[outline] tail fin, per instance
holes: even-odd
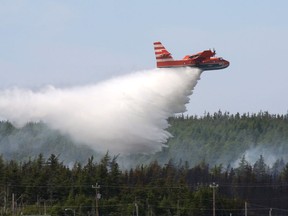
[[[160,62],[173,61],[173,59],[171,53],[170,54],[162,44],[161,42],[154,42],[154,49],[156,58],[157,66],[158,68]]]

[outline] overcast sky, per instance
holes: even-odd
[[[288,0],[252,0],[241,1],[219,0],[215,1],[171,0],[146,1],[126,0],[104,0],[100,1],[94,0],[25,0],[0,0],[0,71],[1,77],[0,86],[2,90],[7,88],[20,87],[36,89],[46,85],[61,87],[90,84],[135,71],[155,68],[155,59],[152,45],[154,41],[161,41],[172,54],[174,58],[183,58],[186,54],[190,54],[214,47],[218,55],[230,61],[230,67],[224,70],[208,71],[204,72],[191,97],[191,101],[188,107],[188,113],[201,115],[205,112],[228,111],[232,113],[257,112],[261,110],[276,114],[286,114],[288,109],[287,95],[288,91],[288,53]]]

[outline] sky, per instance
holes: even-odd
[[[161,41],[172,54],[175,59],[207,49],[215,48],[218,55],[231,62],[229,67],[223,70],[207,71],[202,74],[187,107],[189,115],[202,115],[208,112],[213,113],[219,110],[234,113],[257,113],[262,110],[274,114],[286,114],[288,110],[288,102],[287,98],[288,88],[288,70],[286,66],[288,46],[288,15],[287,11],[288,1],[284,0],[272,1],[264,0],[228,1],[230,0],[206,1],[182,0],[177,1],[167,0],[152,1],[112,0],[87,0],[83,1],[75,0],[0,0],[0,90],[16,87],[35,89],[50,85],[58,87],[81,86],[96,83],[129,73],[155,68],[155,59],[153,47],[153,41]]]

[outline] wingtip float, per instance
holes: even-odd
[[[212,50],[205,50],[201,52],[191,55],[186,55],[183,59],[179,60],[174,60],[170,52],[168,52],[161,42],[154,42],[154,47],[156,58],[156,63],[158,68],[167,68],[188,67],[193,67],[198,68],[204,71],[205,70],[214,70],[223,69],[229,66],[229,61],[223,59],[223,58],[214,56],[216,55],[216,54],[215,50],[211,51]]]

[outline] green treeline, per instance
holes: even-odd
[[[288,158],[288,115],[272,115],[267,112],[260,112],[257,114],[236,114],[222,113],[220,110],[218,113],[210,114],[208,113],[202,117],[192,116],[181,116],[172,118],[169,120],[171,127],[167,130],[174,136],[168,142],[168,147],[163,151],[158,153],[154,158],[162,161],[166,161],[170,159],[177,160],[189,161],[190,165],[196,165],[200,161],[204,160],[211,165],[214,164],[229,164],[233,165],[238,160],[245,154],[249,160],[253,155],[254,159],[254,163],[262,153],[268,161],[283,158]]]
[[[130,168],[129,164],[146,164],[152,161],[156,160],[162,165],[166,163],[171,159],[175,161],[187,161],[189,166],[193,166],[204,160],[210,165],[233,165],[239,161],[243,155],[246,155],[248,161],[254,163],[260,155],[263,155],[269,164],[273,163],[277,159],[288,158],[288,114],[284,115],[273,115],[266,112],[260,112],[256,114],[235,114],[223,113],[220,111],[213,114],[206,113],[203,117],[191,116],[183,116],[174,117],[169,119],[170,126],[167,130],[171,133],[173,137],[169,139],[162,151],[154,154],[146,155],[131,155],[127,157],[119,155],[119,162],[124,160],[123,164],[128,164],[126,168]],[[23,128],[17,128],[9,122],[2,121],[0,124],[0,152],[5,160],[26,160],[42,153],[44,157],[48,157],[52,154],[59,155],[60,159],[66,164],[72,163],[78,161],[85,164],[87,157],[92,155],[99,158],[99,154],[83,144],[76,143],[68,136],[50,128],[43,123],[27,123]]]
[[[5,161],[0,157],[0,215],[34,215],[39,214],[62,215],[73,215],[74,211],[76,215],[95,215],[95,191],[96,182],[100,187],[98,191],[102,197],[98,201],[100,215],[135,215],[138,208],[138,214],[143,216],[150,215],[197,215],[201,216],[212,215],[213,198],[213,189],[209,186],[214,182],[219,186],[215,188],[216,198],[216,215],[244,215],[244,204],[247,200],[249,215],[268,215],[269,209],[273,208],[273,215],[285,215],[288,211],[287,207],[288,199],[288,165],[282,160],[277,160],[272,167],[268,166],[262,156],[252,165],[243,156],[239,163],[237,168],[217,166],[210,167],[204,161],[189,169],[188,163],[176,164],[172,161],[161,167],[156,160],[147,165],[141,165],[129,170],[120,170],[117,161],[117,157],[110,157],[108,152],[99,162],[95,162],[92,156],[84,165],[76,163],[70,168],[66,166],[53,154],[46,160],[41,154],[36,158],[25,162]]]
[[[9,122],[0,122],[0,200],[0,215],[33,215],[37,214],[64,215],[85,215],[95,215],[95,189],[91,187],[97,183],[100,187],[99,211],[101,215],[137,215],[137,208],[139,214],[144,216],[159,215],[195,215],[199,216],[212,215],[213,202],[212,197],[213,190],[208,186],[214,182],[219,185],[216,189],[216,215],[244,215],[244,202],[248,203],[249,215],[268,215],[272,207],[272,215],[286,215],[288,211],[287,205],[288,201],[288,115],[272,115],[267,112],[260,112],[256,114],[232,114],[219,112],[212,114],[207,113],[203,117],[191,116],[180,116],[169,119],[170,126],[168,130],[173,136],[166,144],[162,151],[151,155],[136,155],[112,157],[108,154],[100,156],[87,147],[75,144],[69,137],[50,129],[43,123],[29,123],[21,128],[16,128]],[[123,168],[123,163],[130,163],[127,169]]]
[[[75,161],[86,162],[87,158],[92,155],[97,156],[100,155],[81,143],[77,145],[75,143],[68,135],[62,134],[58,131],[50,128],[42,122],[33,123],[33,122],[28,123],[22,127],[19,128],[7,121],[0,121],[0,153],[5,160],[16,160],[18,161],[29,160],[30,157],[34,157],[42,153],[44,157],[48,157],[52,154],[58,155],[67,164],[75,162]]]

